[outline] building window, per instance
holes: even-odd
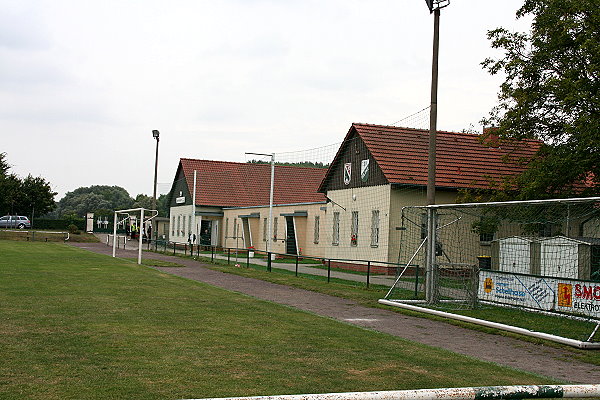
[[[184,238],[186,235],[185,236],[186,223],[186,217],[187,216],[183,215],[182,222],[182,227],[181,234]]]
[[[191,235],[193,235],[194,229],[193,231],[192,220],[192,216],[189,216],[188,221],[188,233]]]
[[[421,215],[421,240],[423,240],[427,238],[428,228],[427,220],[428,218],[426,213],[425,213]]]
[[[334,212],[333,215],[333,224],[332,241],[332,245],[339,245],[340,222],[340,213],[338,212]]]
[[[233,238],[237,239],[237,218],[234,218],[233,221]]]
[[[315,216],[314,223],[314,243],[317,244],[319,243],[319,238],[320,222],[320,218],[319,216]]]
[[[228,229],[229,223],[229,218],[226,218],[225,223],[225,238],[226,240],[228,236],[228,232],[229,228]]]
[[[371,246],[373,247],[377,247],[378,245],[379,239],[380,219],[379,210],[372,210],[371,229]]]
[[[171,216],[171,236],[175,236],[175,216]]]
[[[180,234],[181,228],[181,215],[178,215],[177,218],[177,236],[181,235]]]
[[[351,245],[353,246],[357,246],[358,242],[358,226],[359,218],[358,211],[352,211],[351,232]]]
[[[273,220],[273,241],[276,241],[277,239],[278,230],[277,229],[278,221],[278,217],[274,217]]]
[[[268,221],[268,219],[267,218],[263,218],[263,241],[267,241]]]

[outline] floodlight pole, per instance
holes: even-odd
[[[430,120],[428,159],[427,200],[427,205],[435,205],[436,163],[436,145],[437,123],[437,102],[438,82],[439,34],[440,8],[447,6],[450,1],[432,0],[426,0],[428,6],[430,10],[434,15],[434,24],[431,89]],[[435,289],[437,277],[436,260],[436,212],[431,208],[427,210],[427,219],[428,237],[426,255],[427,255],[426,264],[426,299],[428,303],[434,303],[436,299]]]
[[[435,190],[436,168],[436,144],[437,122],[437,103],[438,81],[438,69],[439,47],[439,31],[440,9],[438,8],[433,11],[434,15],[434,29],[433,46],[432,69],[431,95],[430,112],[430,128],[429,141],[428,164],[427,199],[427,204],[431,205],[435,204]]]
[[[157,196],[157,175],[158,159],[159,139],[159,135],[160,135],[158,130],[153,130],[152,132],[153,136],[156,140],[155,166],[154,176],[154,180],[153,199],[152,206],[153,210],[156,210]]]

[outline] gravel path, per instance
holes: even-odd
[[[190,259],[150,253],[145,253],[143,257],[175,262],[187,266],[183,268],[155,268],[161,271],[229,290],[249,295],[256,298],[290,306],[348,323],[386,333],[409,340],[448,350],[475,358],[527,371],[561,380],[570,383],[579,383],[592,384],[600,383],[600,366],[585,363],[574,359],[570,351],[491,334],[466,329],[442,322],[422,318],[412,317],[381,309],[364,307],[352,301],[309,291],[225,273],[204,268],[201,263]],[[72,243],[72,245],[98,253],[112,255],[112,248],[102,243]],[[138,252],[130,250],[119,250],[118,257],[136,257]]]

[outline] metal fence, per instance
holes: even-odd
[[[279,272],[292,273],[296,276],[319,276],[328,282],[337,282],[357,285],[361,284],[368,288],[373,287],[387,290],[394,282],[401,268],[405,269],[406,265],[368,260],[363,260],[315,257],[282,253],[268,252],[244,248],[233,248],[182,243],[160,240],[144,240],[145,249],[167,254],[178,255],[187,255],[191,257],[200,258],[212,263],[224,263],[241,267],[252,267],[270,272]],[[417,265],[411,265],[412,275],[405,277],[405,298],[414,298],[419,295],[420,289],[424,281],[424,269]]]

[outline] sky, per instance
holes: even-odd
[[[160,130],[158,181],[158,194],[169,192],[180,157],[243,162],[247,151],[280,154],[318,148],[341,142],[353,122],[389,125],[402,120],[398,125],[425,128],[429,122],[426,111],[407,121],[402,119],[427,107],[430,101],[433,19],[423,0],[178,0],[162,1],[0,0],[0,152],[4,152],[13,173],[23,177],[29,175],[44,177],[58,194],[56,200],[79,187],[95,185],[123,186],[132,196],[153,193],[156,142],[151,130]],[[479,122],[494,107],[502,77],[489,75],[479,64],[487,57],[501,57],[501,53],[491,48],[485,32],[500,26],[512,31],[528,31],[529,21],[514,18],[523,0],[454,0],[441,11],[438,110],[438,129],[447,131],[482,130]]]

